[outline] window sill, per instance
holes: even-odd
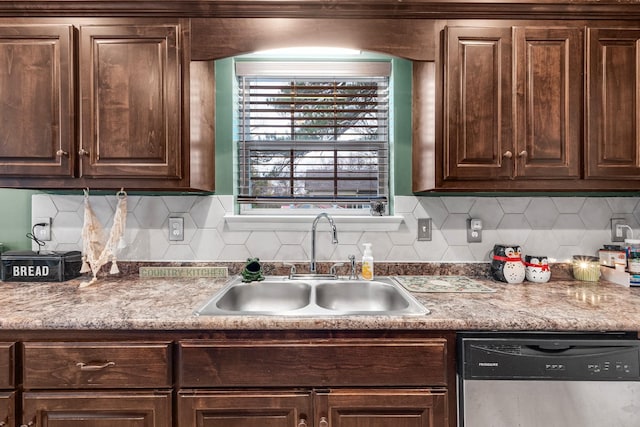
[[[298,216],[272,215],[241,215],[227,214],[224,218],[227,225],[231,231],[260,231],[264,230],[275,231],[310,231],[315,216],[302,215]],[[403,216],[396,215],[392,216],[345,216],[331,215],[339,231],[397,231],[404,220]],[[321,220],[323,229],[328,224],[325,220]]]

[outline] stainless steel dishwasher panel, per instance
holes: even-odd
[[[463,427],[640,427],[640,382],[584,381],[533,381],[511,380],[465,380],[463,387],[464,415]]]
[[[640,427],[640,343],[633,334],[627,334],[624,339],[612,339],[612,334],[603,334],[602,337],[578,335],[512,334],[496,333],[460,337],[458,343],[459,355],[458,378],[459,427]]]

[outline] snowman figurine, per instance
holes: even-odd
[[[545,256],[534,256],[526,255],[525,257],[526,275],[526,280],[533,282],[539,283],[543,283],[548,282],[551,276],[550,269],[548,263],[548,258]]]
[[[491,270],[492,276],[497,280],[508,283],[522,283],[525,278],[525,266],[521,257],[521,247],[517,245],[495,245],[494,248],[492,257]]]

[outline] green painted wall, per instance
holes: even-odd
[[[391,125],[393,134],[391,156],[392,165],[391,184],[391,193],[397,195],[411,195],[412,172],[411,167],[411,103],[412,62],[408,60],[394,58],[392,62],[392,103],[394,114]],[[232,195],[235,183],[233,167],[236,155],[233,145],[234,113],[233,100],[236,85],[234,77],[234,59],[227,58],[215,62],[216,87],[216,194],[223,195]]]
[[[216,100],[215,165],[215,184],[216,194],[223,195],[232,195],[234,187],[233,170],[234,161],[236,156],[233,147],[233,127],[234,123],[233,98],[236,85],[234,79],[234,61],[230,58],[215,61],[216,93]]]
[[[404,59],[393,59],[392,83],[393,93],[392,104],[394,116],[392,122],[393,129],[392,166],[392,194],[397,195],[412,195],[412,76],[412,62]]]
[[[27,250],[31,248],[30,240],[25,235],[30,232],[31,222],[31,196],[38,192],[31,190],[5,189],[0,189],[0,243],[3,243],[3,250]]]

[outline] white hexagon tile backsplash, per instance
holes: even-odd
[[[394,199],[395,215],[403,217],[399,229],[392,231],[370,231],[338,230],[340,243],[332,246],[328,232],[318,231],[318,261],[345,261],[350,253],[361,257],[363,242],[372,242],[375,261],[400,262],[430,261],[461,262],[488,261],[489,253],[495,243],[520,244],[525,253],[548,256],[560,262],[568,260],[574,254],[594,255],[603,244],[610,244],[610,218],[625,218],[636,236],[640,237],[640,206],[638,197],[541,197],[399,196]],[[272,230],[231,230],[225,220],[225,215],[233,214],[233,196],[129,196],[125,245],[118,259],[134,261],[243,261],[250,257],[258,257],[265,261],[305,261],[309,259],[310,231],[293,231],[276,227]],[[32,217],[52,217],[52,239],[44,248],[50,250],[80,250],[84,208],[83,196],[38,194],[32,197]],[[108,233],[117,201],[115,196],[91,195],[89,200],[97,216]],[[483,220],[483,241],[479,243],[466,243],[466,219],[474,217]],[[184,241],[168,241],[168,216],[184,217]],[[433,224],[432,241],[417,241],[417,218],[431,218]]]

